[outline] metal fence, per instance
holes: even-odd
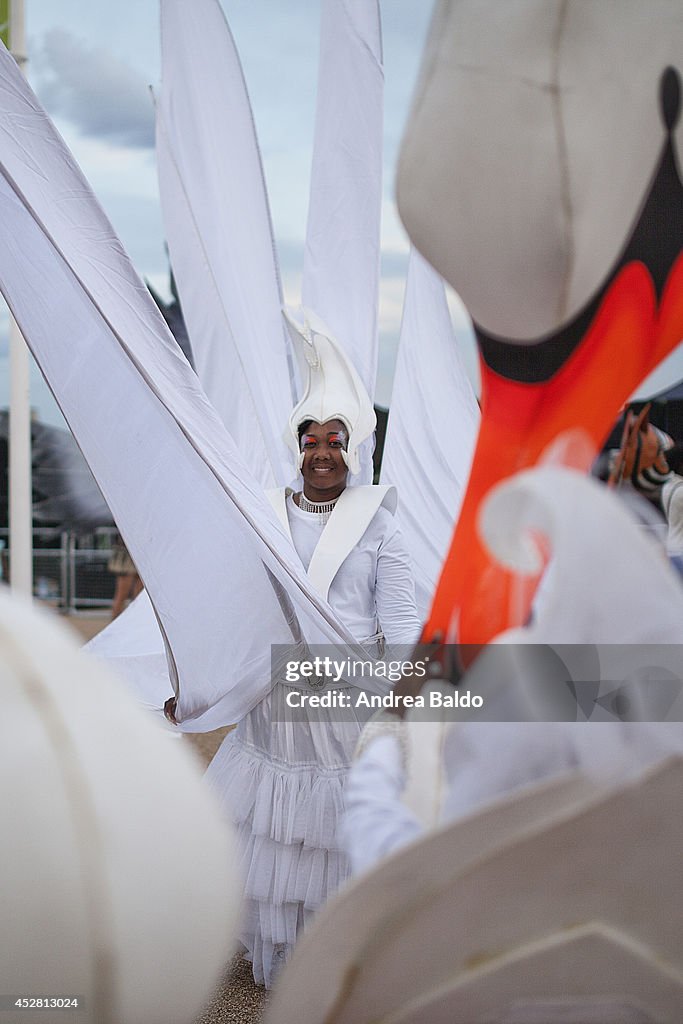
[[[40,528],[33,528],[33,564],[34,596],[66,612],[75,613],[106,608],[111,605],[116,580],[107,567],[116,531],[113,527],[101,527],[88,534],[77,534]],[[8,529],[0,529],[1,575],[7,581],[11,569],[8,551]]]

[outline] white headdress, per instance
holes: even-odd
[[[303,396],[290,415],[286,435],[287,442],[295,453],[301,468],[298,427],[309,419],[321,424],[331,419],[341,419],[349,433],[348,449],[341,454],[351,473],[356,474],[360,469],[359,445],[375,430],[376,417],[371,400],[360,377],[323,321],[303,306],[299,311],[283,310],[284,315],[298,360],[304,387]]]

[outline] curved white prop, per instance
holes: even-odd
[[[534,539],[541,535],[550,546],[551,557],[547,580],[542,581],[530,626],[500,635],[499,641],[525,636],[530,643],[672,644],[683,641],[683,588],[678,575],[668,564],[664,550],[636,523],[623,502],[596,480],[564,468],[541,467],[515,475],[492,491],[481,512],[480,527],[486,544],[504,565],[521,573],[538,571],[542,566]]]
[[[80,654],[76,642],[55,619],[11,598],[4,589],[0,595],[0,680],[3,698],[0,732],[3,828],[12,839],[5,844],[0,919],[0,988],[5,995],[80,996],[78,1011],[44,1009],[11,1013],[30,1023],[69,1017],[94,1024],[186,1024],[205,1006],[233,950],[241,889],[232,837],[201,779],[201,770],[187,750],[159,730],[96,662]]]
[[[659,78],[668,64],[683,70],[683,10],[678,0],[601,0],[596,4],[577,0],[518,0],[513,4],[487,0],[440,0],[436,7],[412,114],[404,137],[397,182],[399,209],[414,244],[458,291],[473,318],[485,331],[513,339],[535,339],[562,326],[595,294],[625,244],[657,164],[666,134],[659,111]],[[679,154],[683,126],[677,128]]]

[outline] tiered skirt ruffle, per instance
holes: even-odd
[[[322,903],[337,890],[348,876],[348,863],[338,841],[338,825],[343,809],[343,785],[363,721],[347,710],[343,721],[338,710],[315,711],[315,720],[298,712],[295,723],[285,701],[287,686],[278,685],[225,739],[208,770],[207,779],[237,829],[245,899],[240,939],[252,963],[255,981],[270,986],[281,966],[288,960],[299,933]]]

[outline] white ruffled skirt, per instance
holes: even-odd
[[[334,893],[348,876],[349,866],[338,839],[338,824],[343,808],[343,788],[355,745],[368,714],[354,710],[335,710],[298,711],[295,723],[285,702],[288,686],[279,683],[225,739],[207,770],[207,780],[237,828],[245,890],[242,930],[239,937],[252,964],[255,981],[270,987],[278,971],[288,959],[300,931],[325,900]]]

